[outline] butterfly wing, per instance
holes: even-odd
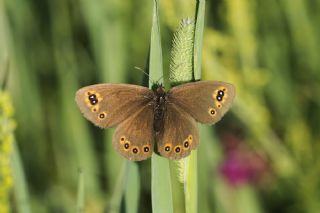
[[[149,89],[145,87],[135,85],[125,84],[110,84],[100,84],[88,86],[81,89],[77,91],[76,96],[76,101],[81,111],[86,118],[96,125],[102,128],[108,128],[114,126],[118,124],[135,113],[139,109],[140,109],[151,101],[153,97],[153,92]]]
[[[216,81],[200,81],[198,82],[188,83],[175,87],[168,91],[168,102],[176,105],[192,116],[195,120],[201,123],[208,124],[213,124],[220,120],[222,117],[230,108],[235,96],[235,89],[233,85],[224,82]]]
[[[165,113],[164,120],[164,127],[163,131],[157,139],[157,149],[159,153],[163,156],[173,160],[178,160],[187,156],[191,153],[192,150],[197,148],[199,144],[199,135],[196,122],[191,116],[174,104],[168,102]]]
[[[118,125],[113,136],[113,140],[112,142],[115,149],[123,156],[129,160],[133,160],[138,161],[143,160],[151,156],[153,152],[154,148],[154,131],[153,127],[154,117],[153,104],[154,103],[150,102]]]

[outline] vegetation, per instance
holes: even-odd
[[[250,0],[210,0],[205,1],[185,0],[163,0],[117,1],[80,0],[28,1],[0,0],[0,212],[197,212],[228,212],[232,213],[283,212],[318,212],[320,208],[320,156],[320,128],[320,55],[319,0],[276,1]],[[201,146],[191,157],[179,162],[172,161],[156,156],[142,162],[128,162],[115,152],[111,143],[113,129],[103,130],[95,127],[82,116],[74,101],[75,92],[83,86],[106,82],[138,84],[148,86],[148,80],[142,72],[135,70],[136,66],[145,70],[149,67],[152,80],[157,81],[161,75],[167,88],[178,83],[189,81],[193,78],[205,80],[219,80],[232,83],[236,88],[236,99],[231,111],[218,123],[212,127],[200,125]],[[180,26],[187,16],[194,21],[191,28]],[[179,64],[179,60],[188,60],[188,64],[178,69],[174,65]],[[186,53],[181,49],[186,47],[187,56],[182,58],[172,56]],[[173,40],[188,42],[181,46]]]

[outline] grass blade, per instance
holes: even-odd
[[[196,80],[201,79],[201,66],[202,56],[203,36],[204,27],[205,11],[205,0],[197,0],[197,4],[196,21],[195,31],[194,44],[194,76]]]
[[[169,163],[168,159],[166,159],[155,154],[153,154],[152,159],[152,209],[153,213],[169,213],[173,212],[173,202],[172,198],[171,181]]]
[[[113,188],[114,190],[109,203],[107,212],[112,213],[116,213],[120,212],[121,202],[122,201],[125,184],[125,180],[126,174],[128,170],[128,166],[126,162],[124,160],[123,163],[119,172],[119,174],[116,182],[114,187]]]
[[[85,184],[83,171],[80,169],[79,168],[78,175],[79,179],[78,181],[78,185],[77,202],[77,213],[82,213],[84,212],[85,204]]]
[[[128,167],[127,181],[126,185],[125,198],[125,202],[126,212],[129,213],[137,213],[138,211],[138,206],[140,191],[140,182],[138,166],[137,164],[133,162],[127,161]]]
[[[159,16],[158,12],[159,4],[158,0],[154,0],[153,14],[152,25],[151,34],[150,55],[149,67],[150,69],[150,78],[153,80],[158,80],[162,75],[163,77],[163,66],[161,42],[160,25],[159,20]]]
[[[168,160],[157,155],[154,153],[151,160],[152,172],[151,188],[152,192],[152,209],[154,213],[163,212],[169,213],[174,211],[173,210],[172,191],[170,173],[169,162]],[[151,36],[150,53],[150,60],[149,64],[150,72],[150,78],[156,80],[163,76],[162,57],[161,41],[159,19],[158,10],[159,4],[158,0],[154,0],[153,15]],[[153,85],[149,85],[150,87]]]
[[[14,185],[15,183],[14,189],[14,193],[16,200],[16,206],[19,213],[27,213],[31,212],[30,210],[29,197],[28,190],[27,186],[24,172],[20,156],[16,143],[14,141],[13,145],[12,164],[14,179]]]
[[[184,159],[184,167],[185,165],[184,174],[184,184],[185,200],[185,204],[186,212],[189,213],[193,213],[197,212],[198,206],[198,187],[197,178],[198,180],[197,173],[197,150],[193,150],[190,156]]]

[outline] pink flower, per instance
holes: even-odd
[[[242,184],[261,182],[259,181],[269,172],[269,168],[267,160],[240,141],[235,135],[230,134],[226,134],[222,137],[225,150],[225,157],[219,169],[220,174],[233,186],[238,186]]]

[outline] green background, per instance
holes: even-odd
[[[153,2],[149,0],[122,1],[118,0],[66,0],[38,1],[0,0],[0,80],[7,82],[5,89],[13,102],[15,129],[14,134],[23,170],[11,164],[1,164],[0,185],[5,186],[6,175],[14,177],[8,190],[0,190],[0,210],[18,212],[62,212],[74,212],[84,207],[86,212],[151,212],[151,185],[151,160],[135,163],[128,162],[115,152],[110,141],[112,130],[100,130],[83,118],[74,101],[75,92],[83,86],[105,82],[142,84],[145,75],[134,67],[145,67],[149,51]],[[232,83],[236,88],[236,98],[232,109],[221,121],[211,128],[201,127],[201,144],[198,150],[198,212],[320,212],[320,158],[320,91],[320,0],[207,0],[206,5],[205,28],[203,33],[202,66],[202,80],[220,80]],[[161,0],[159,9],[165,80],[168,72],[173,34],[183,17],[195,17],[196,1],[187,0]],[[179,165],[170,161],[173,205],[174,212],[185,212],[183,186],[179,181]],[[9,100],[3,99],[0,119],[5,118]],[[9,151],[2,147],[0,151],[1,160],[6,158]],[[233,168],[229,174],[221,172],[227,164]],[[0,133],[4,132],[6,123],[2,121]],[[243,169],[251,174],[240,175]],[[1,143],[6,142],[1,134]]]

